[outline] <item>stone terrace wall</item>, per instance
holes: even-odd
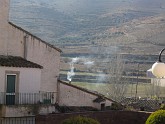
[[[93,118],[97,120],[102,124],[145,124],[146,119],[148,118],[151,113],[140,112],[124,111],[103,111],[101,112],[93,112],[75,113],[64,113],[56,114],[44,115],[40,115],[36,116],[36,124],[62,124],[61,122],[65,119],[75,116],[81,115],[82,116],[89,117]]]

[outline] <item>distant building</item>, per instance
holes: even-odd
[[[163,78],[159,78],[155,77],[152,73],[152,70],[150,69],[148,70],[147,71],[147,77],[151,78],[151,84],[155,83],[155,82],[160,84],[156,84],[162,87],[165,87],[165,79]]]

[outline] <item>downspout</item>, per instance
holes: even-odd
[[[28,41],[28,35],[25,35],[24,38],[24,56],[23,54],[24,59],[27,59],[27,53]]]
[[[4,7],[6,7],[5,12],[6,10],[7,14],[5,18],[7,22],[9,22],[10,12],[10,0],[6,0],[4,1],[6,6]],[[7,50],[6,53],[7,56],[10,54],[8,50],[9,50],[8,46],[9,48],[9,40],[10,42],[9,37],[9,32],[8,32],[7,36],[6,49]],[[8,28],[9,31],[9,26],[9,24],[7,28]],[[3,4],[2,3],[2,5],[3,5]],[[3,8],[3,7],[2,6],[2,8]]]
[[[7,2],[9,2],[8,5],[8,15],[6,16],[8,16],[7,20],[9,23],[10,11],[10,0]]]
[[[58,103],[59,105],[60,95],[60,79],[58,77],[57,82],[57,90],[56,103]]]
[[[60,76],[60,61],[61,51],[59,54],[59,60],[58,67],[59,71],[58,69],[57,83],[57,92],[56,101],[59,105],[60,101],[60,91],[61,93],[60,88],[60,81],[61,83]]]

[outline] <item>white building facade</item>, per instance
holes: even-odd
[[[30,33],[10,22],[9,21],[9,14],[10,0],[0,0],[0,82],[0,101],[2,105],[7,105],[2,107],[0,113],[0,117],[21,116],[30,116],[35,114],[30,111],[23,112],[24,114],[19,110],[27,109],[27,106],[24,105],[37,104],[49,104],[50,106],[45,108],[44,107],[40,108],[40,113],[50,113],[55,111],[54,107],[51,106],[53,104],[56,102],[57,95],[57,82],[59,74],[60,66],[60,56],[61,50],[50,44],[44,41]],[[10,64],[5,61],[9,59]],[[12,105],[20,105],[19,109],[18,107]],[[13,61],[19,59],[17,58],[21,58],[17,61],[13,62]],[[25,106],[21,109],[22,105]]]
[[[13,56],[19,56],[27,60],[38,64],[43,66],[43,68],[41,71],[41,81],[40,90],[42,91],[46,91],[53,92],[57,91],[57,79],[59,75],[60,63],[60,56],[61,50],[49,44],[37,37],[33,35],[19,27],[15,25],[10,22],[8,22],[9,4],[9,0],[0,0],[0,55]]]

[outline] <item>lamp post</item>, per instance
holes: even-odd
[[[135,95],[135,101],[137,101],[137,90],[138,86],[139,74],[139,63],[138,65],[137,78],[136,87],[135,92],[136,90]]]
[[[157,77],[158,78],[165,78],[165,63],[163,63],[161,59],[161,55],[165,49],[165,48],[161,50],[159,54],[159,58],[157,62],[155,62],[152,66],[152,71],[153,75]]]

